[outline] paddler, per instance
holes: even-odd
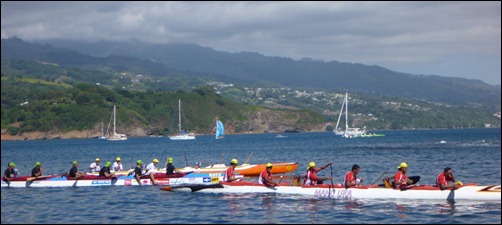
[[[16,177],[17,175],[17,171],[15,169],[16,165],[12,162],[10,162],[8,167],[5,171],[4,173],[3,180],[7,182],[8,183],[11,179]]]
[[[271,171],[273,167],[272,163],[267,163],[266,168],[266,169],[262,171],[259,177],[258,182],[260,184],[264,184],[265,186],[269,186],[274,187],[278,185],[278,183],[274,182],[272,177],[272,173]]]
[[[41,164],[40,162],[36,162],[33,169],[32,168],[31,177],[38,177],[42,175],[42,171]]]
[[[224,175],[223,181],[231,182],[238,181],[241,179],[235,178],[235,171],[234,173],[235,168],[238,164],[238,160],[237,159],[233,159],[230,161],[230,165],[226,171]]]
[[[420,176],[418,176],[408,177],[406,173],[408,168],[408,166],[406,162],[402,162],[397,168],[398,168],[398,172],[395,173],[394,178],[393,186],[396,187],[401,187],[409,185],[415,184],[420,180]]]
[[[360,185],[360,184],[363,180],[362,178],[358,178],[357,175],[360,171],[360,166],[356,164],[355,163],[352,167],[351,171],[347,172],[345,175],[343,183],[346,189],[347,188],[354,186]]]
[[[443,172],[439,173],[436,180],[436,186],[437,186],[442,190],[444,190],[448,188],[452,188],[450,189],[453,190],[458,189],[461,185],[462,187],[462,182],[459,181],[455,182],[455,178],[454,178],[452,169],[450,167],[446,167]],[[453,182],[451,183],[449,185],[449,182]]]
[[[72,164],[72,168],[70,170],[67,178],[70,179],[77,179],[86,175],[86,173],[84,172],[78,172],[78,162],[76,161],[75,160]]]
[[[168,161],[168,163],[166,167],[166,175],[171,175],[176,173],[175,168],[173,164],[173,158],[169,157],[167,161]]]
[[[307,167],[307,172],[304,178],[304,185],[310,186],[309,185],[323,184],[324,179],[325,180],[332,179],[332,177],[326,177],[322,178],[317,176],[316,173],[322,170],[333,164],[330,162],[323,166],[319,168],[316,168],[316,166],[315,162],[310,162],[308,168]]]
[[[102,168],[101,169],[99,173],[99,176],[109,178],[114,177],[112,176],[116,173],[111,173],[110,170],[111,164],[112,166],[111,162],[106,162],[105,166]]]

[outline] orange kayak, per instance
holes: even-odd
[[[266,169],[266,164],[245,164],[236,166],[235,171],[236,175],[251,176],[258,176],[262,171]],[[204,173],[223,173],[227,170],[228,166],[221,164],[216,164],[210,166],[199,168],[188,167],[176,169],[177,172],[183,172]],[[299,163],[293,162],[277,162],[273,164],[272,170],[272,174],[281,174],[291,172],[297,169]]]

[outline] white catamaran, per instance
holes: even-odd
[[[342,137],[349,138],[357,137],[366,134],[366,127],[362,128],[364,129],[358,128],[352,128],[348,126],[348,93],[346,93],[341,108],[337,122],[334,132],[337,135],[342,135]],[[340,120],[343,113],[343,110],[345,106],[345,130],[338,129]]]
[[[122,140],[127,140],[127,136],[126,134],[122,134],[116,133],[116,107],[114,104],[113,114],[112,112],[113,126],[113,133],[111,134],[108,132],[110,125],[109,123],[107,131],[106,139],[111,141]]]
[[[195,135],[192,133],[190,133],[182,131],[181,126],[181,102],[180,98],[178,103],[179,107],[179,122],[178,124],[179,132],[178,134],[173,136],[169,136],[170,140],[193,140],[195,139]]]

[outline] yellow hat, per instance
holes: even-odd
[[[267,167],[272,167],[273,165],[271,163],[267,163],[266,167],[269,168]]]
[[[316,166],[315,162],[310,162],[308,168],[311,168]]]
[[[137,164],[140,165],[144,163],[140,160],[137,160]]]
[[[100,158],[96,158],[95,161],[100,161]]]
[[[116,161],[121,161],[121,159],[122,158],[118,157],[117,156]]]
[[[75,165],[79,163],[77,161],[72,161],[74,162],[71,164]]]
[[[110,167],[111,166],[111,162],[106,162],[105,167]]]
[[[403,168],[408,168],[408,165],[404,162],[403,162],[397,167],[398,169]]]
[[[233,164],[238,164],[238,160],[236,159],[232,159],[230,163]]]
[[[154,164],[155,163],[158,163],[159,161],[159,160],[155,158],[156,159],[153,159]]]
[[[9,167],[15,167],[16,166],[12,161],[10,164],[9,162]]]
[[[169,157],[168,159],[168,163],[173,163],[173,158]]]
[[[36,162],[35,165],[35,167],[40,166],[41,166],[41,163],[40,162]]]

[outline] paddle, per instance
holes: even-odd
[[[334,188],[333,179],[333,175],[332,166],[330,163],[330,169],[331,177],[330,181],[331,179],[331,186],[329,188],[328,195],[330,200],[331,198],[331,189]],[[334,190],[333,191],[334,193]]]
[[[379,179],[387,173],[388,172],[384,172],[380,175],[382,176],[380,176],[372,183],[370,184],[375,184]]]
[[[243,165],[245,164],[249,164],[248,163],[250,159],[253,154],[253,151],[244,163]]]
[[[188,167],[188,162],[186,154],[186,152],[184,153],[185,157],[186,167]]]
[[[28,182],[30,182],[38,178],[39,177],[30,177],[25,180]]]

